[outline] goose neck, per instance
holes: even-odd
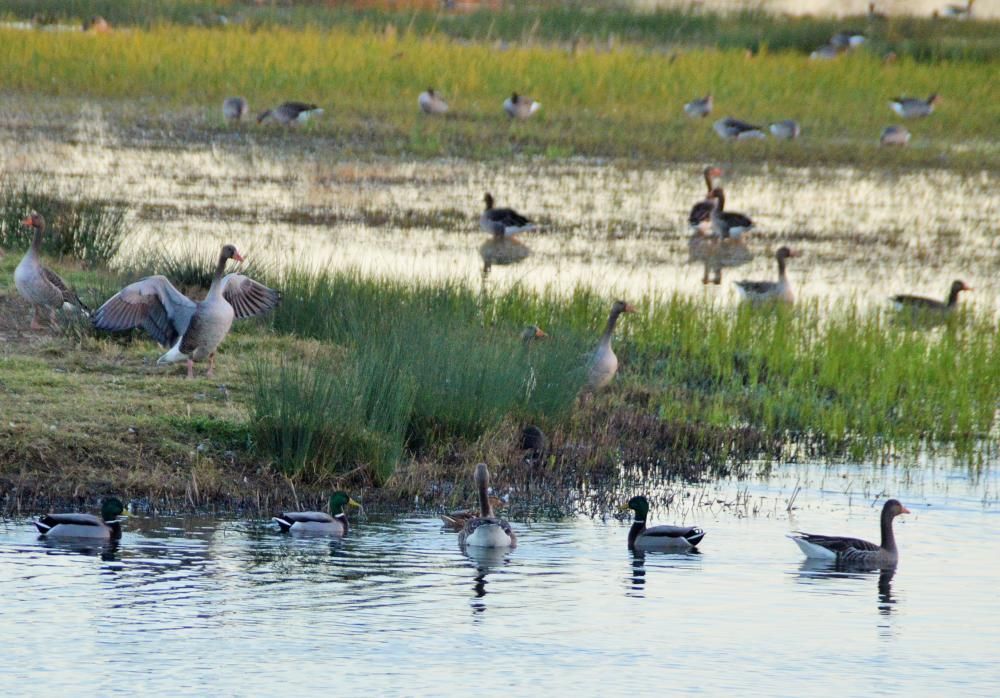
[[[884,511],[881,518],[881,547],[885,550],[895,553],[897,550],[893,528],[893,514],[888,511]]]

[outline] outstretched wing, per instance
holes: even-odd
[[[182,294],[163,276],[150,276],[128,285],[103,304],[94,314],[93,323],[96,328],[111,331],[122,331],[141,327],[161,345],[169,347],[187,330],[197,304]]]
[[[281,299],[281,294],[274,290],[241,274],[235,273],[226,275],[223,279],[223,297],[233,307],[236,319],[242,319],[265,314],[277,306]]]

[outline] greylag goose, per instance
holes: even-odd
[[[855,48],[865,43],[866,38],[862,32],[853,30],[846,30],[835,33],[831,38],[829,44],[831,46],[843,49],[848,49]]]
[[[448,111],[449,106],[434,89],[428,88],[425,92],[421,93],[418,98],[418,105],[422,112],[427,114],[438,115],[443,114]]]
[[[313,511],[297,512],[284,512],[279,516],[275,516],[272,520],[278,524],[281,532],[287,532],[341,537],[347,535],[349,531],[349,523],[344,509],[348,506],[361,507],[346,492],[338,491],[332,494],[329,501],[330,513]]]
[[[479,463],[475,469],[474,478],[477,486],[480,506],[480,513],[466,521],[458,536],[459,545],[463,547],[469,546],[489,548],[505,547],[516,548],[516,535],[507,521],[495,515],[488,493],[489,481],[489,472],[485,463]]]
[[[940,101],[940,97],[937,93],[933,93],[925,100],[917,98],[903,97],[897,97],[890,100],[890,106],[892,110],[902,117],[907,118],[916,118],[925,117],[929,115],[933,112],[935,104]]]
[[[703,118],[709,115],[713,108],[713,95],[710,93],[704,97],[699,99],[695,99],[685,104],[683,109],[686,114],[693,118]]]
[[[896,499],[889,499],[884,504],[881,515],[881,541],[879,545],[859,539],[835,536],[828,536],[796,532],[789,536],[808,558],[832,560],[842,564],[857,565],[894,565],[898,560],[898,552],[893,531],[893,519],[900,514],[907,514],[911,512]]]
[[[247,100],[242,97],[229,97],[224,100],[222,108],[223,115],[226,120],[233,121],[241,121],[243,117],[249,113],[249,106]]]
[[[828,44],[820,47],[813,51],[810,55],[810,59],[815,60],[831,60],[836,58],[842,54],[846,49],[844,48]]]
[[[44,329],[42,313],[47,312],[49,320],[53,327],[57,326],[57,311],[61,309],[82,312],[86,317],[87,309],[73,290],[54,272],[42,265],[40,257],[42,243],[46,224],[43,216],[35,211],[22,221],[22,225],[34,229],[32,242],[27,252],[15,269],[14,276],[15,285],[22,297],[32,305],[33,313],[31,327],[34,331]]]
[[[541,328],[536,325],[529,325],[525,327],[520,336],[525,345],[529,345],[533,340],[547,338],[548,336]]]
[[[293,101],[288,101],[272,109],[265,110],[257,118],[257,122],[261,123],[270,118],[284,125],[290,125],[296,123],[305,123],[313,116],[317,116],[322,114],[324,110],[316,105]]]
[[[485,208],[480,218],[480,226],[483,231],[493,235],[509,237],[518,233],[532,230],[536,227],[531,221],[511,208],[494,208],[494,198],[488,191],[484,196]]]
[[[588,370],[588,387],[595,391],[607,386],[615,377],[618,367],[618,359],[612,348],[612,338],[619,316],[623,313],[635,312],[635,307],[623,300],[616,300],[613,305],[607,323],[606,328],[591,358]]]
[[[886,126],[881,133],[879,142],[881,146],[906,146],[910,140],[911,136],[910,132],[905,127],[897,125]]]
[[[91,514],[73,513],[49,513],[33,522],[39,533],[50,538],[86,538],[108,540],[115,540],[121,537],[121,522],[118,517],[123,514],[125,509],[123,503],[116,497],[103,500],[100,517]]]
[[[942,12],[943,16],[948,18],[963,19],[971,18],[973,10],[973,5],[975,0],[968,0],[965,6],[953,4],[947,5]]]
[[[536,112],[542,105],[538,102],[514,92],[511,97],[506,99],[503,104],[503,108],[506,114],[511,118],[526,119]]]
[[[157,360],[158,365],[187,360],[187,378],[193,378],[193,362],[209,358],[208,377],[213,375],[216,350],[228,333],[233,320],[263,315],[278,305],[281,298],[279,293],[241,274],[235,273],[222,276],[228,259],[244,260],[235,247],[229,243],[222,248],[210,288],[205,299],[196,303],[182,294],[163,276],[150,276],[126,286],[101,306],[94,315],[93,322],[96,328],[109,331],[122,331],[141,327],[160,344],[171,348]]]
[[[440,515],[443,525],[448,527],[457,532],[461,531],[468,521],[479,516],[480,514],[479,510],[465,509],[467,510],[459,510]],[[497,512],[504,506],[502,500],[490,494],[489,499],[492,511]]]
[[[723,172],[720,168],[712,166],[706,166],[703,171],[703,176],[707,187],[706,194],[706,198],[694,205],[690,211],[688,220],[690,228],[694,231],[706,231],[711,221],[711,213],[714,206],[714,203],[711,197],[714,186],[714,178],[722,176]]]
[[[786,273],[786,260],[791,257],[797,257],[798,253],[784,246],[777,250],[775,256],[778,266],[778,281],[740,281],[735,283],[743,299],[752,303],[775,302],[794,303],[794,294]]]
[[[672,551],[681,552],[689,550],[697,546],[705,536],[705,532],[700,528],[693,526],[689,527],[662,525],[647,528],[646,523],[650,504],[645,496],[634,496],[628,502],[620,507],[621,511],[633,510],[635,514],[633,523],[628,534],[628,549],[644,551]]]
[[[725,140],[741,140],[762,139],[766,138],[766,135],[761,127],[753,125],[743,121],[729,117],[726,117],[717,121],[713,126],[714,129],[719,136]]]
[[[724,239],[729,238],[738,239],[744,234],[750,232],[754,226],[753,221],[747,216],[743,214],[724,210],[725,202],[724,190],[720,187],[715,187],[710,194],[713,203],[710,215],[713,232]]]
[[[798,138],[801,133],[801,127],[797,121],[788,119],[776,122],[770,124],[769,129],[772,135],[779,139],[792,140]]]
[[[974,290],[961,280],[956,280],[952,283],[946,302],[921,296],[901,294],[893,296],[892,300],[896,309],[902,311],[909,311],[913,313],[932,315],[938,315],[944,318],[955,310],[959,295],[963,291],[969,291]]]

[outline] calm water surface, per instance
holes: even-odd
[[[470,695],[478,684],[508,695],[670,693],[794,695],[815,694],[993,695],[1000,678],[1000,605],[996,598],[999,478],[925,469],[906,475],[840,468],[814,471],[803,481],[792,517],[783,510],[798,476],[782,475],[763,482],[724,483],[699,492],[701,504],[654,510],[653,521],[699,523],[709,531],[700,554],[631,554],[624,547],[628,522],[585,518],[517,525],[521,545],[510,553],[468,558],[433,517],[362,518],[344,543],[282,536],[263,523],[199,518],[131,517],[122,541],[113,551],[41,542],[26,521],[9,521],[0,531],[0,636],[5,637],[0,689],[4,695],[53,695],[72,690],[84,695],[127,689],[145,694],[271,695],[292,690],[347,695]],[[899,497],[915,512],[897,527],[902,560],[894,575],[842,572],[807,565],[785,533],[792,528],[877,538],[878,507],[870,502],[883,490]],[[744,506],[726,506],[742,493]]]

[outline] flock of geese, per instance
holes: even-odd
[[[788,535],[808,558],[830,561],[840,566],[870,569],[896,566],[898,554],[892,523],[897,515],[911,513],[897,499],[889,499],[884,503],[881,514],[881,534],[879,544],[851,537],[814,534],[796,531]],[[447,527],[457,531],[459,546],[463,549],[514,549],[517,545],[517,536],[509,522],[496,512],[503,503],[489,495],[489,471],[486,463],[478,463],[473,470],[479,505],[478,510],[454,512],[441,517]],[[39,533],[49,538],[112,541],[120,540],[125,506],[118,498],[107,498],[102,504],[100,516],[83,513],[49,513],[33,521]],[[650,507],[647,497],[634,496],[621,506],[620,511],[634,511],[633,522],[627,534],[627,548],[632,551],[685,552],[696,549],[707,533],[698,526],[646,525]],[[338,491],[332,494],[329,501],[330,511],[300,511],[284,512],[272,518],[282,533],[327,536],[342,539],[350,530],[346,508],[362,506],[346,492]]]

